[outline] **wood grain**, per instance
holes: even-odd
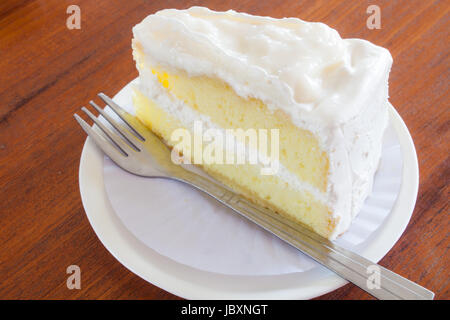
[[[146,282],[126,269],[110,255],[97,238],[89,224],[82,206],[78,186],[78,166],[85,135],[71,116],[100,91],[113,95],[137,75],[131,53],[131,28],[149,14],[164,8],[185,8],[195,5],[204,5],[216,10],[233,9],[259,15],[269,15],[275,17],[294,16],[310,21],[321,21],[338,30],[342,36],[364,38],[389,49],[395,59],[390,78],[390,99],[409,127],[417,149],[420,168],[420,189],[416,207],[406,231],[394,247],[379,263],[384,266],[434,291],[437,299],[450,299],[449,266],[449,194],[450,162],[448,154],[450,133],[449,94],[449,1],[412,0],[394,1],[310,0],[278,1],[123,1],[1,0],[0,5],[0,294],[1,299],[171,299],[178,298]],[[319,298],[322,299],[370,299],[368,295],[351,284]],[[82,290],[66,289],[66,267],[72,264],[80,265],[82,272]],[[366,26],[366,8],[371,4],[380,5],[382,14],[382,30],[369,30]],[[81,30],[67,30],[66,25],[66,8],[71,4],[80,5],[82,18]]]

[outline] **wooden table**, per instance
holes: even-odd
[[[312,0],[278,1],[189,1],[97,0],[1,0],[0,8],[0,299],[173,299],[177,297],[146,282],[126,269],[103,247],[90,226],[81,203],[78,184],[78,168],[81,151],[86,137],[72,116],[101,90],[112,95],[137,75],[131,52],[131,28],[149,14],[164,8],[186,8],[192,5],[204,5],[216,10],[233,9],[259,15],[269,15],[275,17],[294,16],[311,21],[321,21],[338,30],[342,36],[364,38],[389,49],[395,59],[390,78],[390,99],[409,127],[417,149],[420,166],[420,189],[416,207],[406,231],[390,252],[381,260],[380,264],[434,291],[437,299],[450,299],[449,267],[449,156],[449,21],[449,1],[414,0],[392,1]],[[324,299],[370,299],[363,291],[350,284],[319,298]],[[73,264],[79,265],[82,271],[82,290],[68,290],[66,286],[66,267]],[[376,3],[381,9],[381,30],[368,30],[366,7]],[[66,28],[67,7],[75,3],[81,8],[81,30]]]

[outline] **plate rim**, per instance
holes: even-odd
[[[95,145],[91,138],[86,138],[81,155],[79,170],[79,185],[81,198],[86,215],[95,233],[103,245],[120,263],[136,275],[168,292],[187,299],[309,299],[331,292],[348,283],[348,282],[323,267],[319,267],[302,273],[264,276],[240,276],[219,274],[200,270],[182,264],[168,258],[147,247],[129,232],[116,215],[107,196],[103,180],[103,154]],[[391,211],[379,229],[375,232],[374,237],[363,251],[363,255],[369,260],[378,262],[386,255],[399,239],[408,225],[414,209],[418,193],[419,179],[418,159],[412,138],[405,123],[393,106],[389,102],[389,115],[400,143],[403,160],[402,180],[398,196]],[[307,274],[309,281],[303,282],[296,286],[300,274],[304,279]],[[118,92],[116,96],[128,88],[132,80]],[[277,281],[277,285],[273,285],[271,281]]]

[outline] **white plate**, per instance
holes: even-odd
[[[103,164],[103,153],[98,150],[93,142],[88,138],[82,151],[79,176],[81,197],[89,220],[98,237],[109,251],[126,267],[144,279],[172,293],[185,298],[199,299],[308,299],[327,293],[348,283],[323,267],[317,267],[308,271],[274,275],[249,276],[245,275],[227,275],[199,270],[174,261],[158,253],[144,244],[129,231],[115,213],[109,201],[104,187]],[[404,123],[394,108],[390,107],[391,122],[400,142],[403,161],[402,181],[398,197],[389,215],[382,224],[370,237],[360,254],[373,261],[379,261],[392,247],[401,235],[410,219],[415,204],[418,187],[418,167],[416,154],[411,137]],[[123,93],[130,88],[126,85],[118,95]]]

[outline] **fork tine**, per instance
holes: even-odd
[[[78,114],[74,114],[75,118],[87,135],[94,140],[95,144],[116,163],[120,163],[128,155],[123,153],[123,150],[118,149],[101,135],[93,130],[93,128],[81,118]]]
[[[138,138],[142,141],[145,141],[145,138],[128,122],[125,118],[125,117],[128,113],[124,110],[109,97],[103,93],[102,92],[97,95],[121,118],[122,122],[123,120],[135,135]]]
[[[87,108],[83,107],[82,106],[82,111],[84,111],[89,117],[102,131],[111,141],[114,145],[124,153],[124,155],[128,156],[129,152],[125,151],[127,150],[131,150],[131,146],[127,145],[125,141],[124,141],[112,131],[99,121],[99,119],[92,114]]]
[[[111,126],[113,126],[116,131],[126,140],[129,145],[137,151],[141,151],[139,147],[135,144],[139,144],[139,142],[137,138],[133,135],[129,133],[118,125],[118,123],[102,109],[93,101],[91,99],[90,103],[102,116],[106,120],[108,121]]]

